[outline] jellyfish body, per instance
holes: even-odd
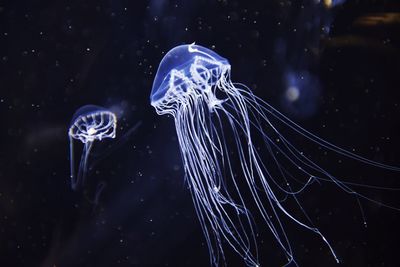
[[[85,183],[89,154],[95,141],[100,141],[107,138],[115,138],[116,134],[116,127],[117,119],[115,114],[104,108],[93,105],[85,105],[77,110],[73,116],[70,127],[68,132],[70,144],[70,168],[71,186],[73,190],[79,190]],[[83,143],[83,149],[77,173],[75,173],[74,146],[74,139]]]
[[[166,54],[160,64],[154,81],[150,98],[151,104],[159,115],[166,114],[172,115],[174,119],[184,167],[185,175],[199,220],[209,249],[211,264],[216,266],[225,262],[223,246],[223,241],[227,242],[243,259],[247,266],[259,266],[257,243],[257,235],[260,224],[254,221],[255,215],[261,218],[261,222],[271,231],[288,262],[295,263],[289,235],[287,235],[282,218],[286,218],[318,235],[330,250],[335,260],[339,261],[327,238],[315,226],[298,199],[298,195],[315,182],[327,181],[335,184],[341,189],[360,198],[375,201],[354,191],[348,183],[342,182],[316,163],[288,140],[275,124],[280,124],[311,142],[341,155],[373,166],[399,172],[400,168],[386,165],[372,161],[340,148],[307,131],[286,117],[263,100],[254,95],[245,85],[230,82],[230,65],[227,59],[202,46],[192,44],[175,47]],[[285,205],[289,199],[294,203],[296,213]],[[233,140],[229,144],[228,135]]]

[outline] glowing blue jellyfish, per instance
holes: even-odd
[[[107,138],[115,138],[116,134],[116,129],[117,119],[115,114],[104,108],[93,105],[85,105],[77,110],[73,116],[71,124],[68,132],[70,143],[70,158],[71,180],[71,186],[73,190],[79,189],[84,185],[86,177],[88,158],[93,145],[96,140],[100,141]],[[74,147],[74,139],[81,141],[84,144],[77,174],[75,172]]]
[[[168,114],[173,116],[184,166],[185,176],[189,186],[196,211],[209,248],[211,264],[218,265],[224,262],[223,242],[228,243],[236,253],[240,255],[248,266],[260,266],[257,247],[257,235],[260,225],[266,226],[272,233],[287,259],[288,263],[295,263],[290,238],[285,230],[284,217],[311,231],[320,237],[330,250],[335,260],[339,261],[329,242],[312,221],[301,204],[298,195],[314,182],[327,181],[333,183],[346,192],[355,195],[358,202],[360,198],[378,202],[354,191],[350,186],[355,184],[342,182],[316,163],[296,146],[280,131],[281,127],[324,148],[369,165],[395,171],[400,169],[372,161],[340,148],[318,137],[299,126],[261,99],[256,96],[244,85],[231,82],[230,77],[231,66],[227,60],[214,52],[199,45],[192,44],[178,46],[169,51],[160,63],[153,85],[150,98],[152,104],[158,114]],[[254,221],[256,217],[261,219],[262,224]]]

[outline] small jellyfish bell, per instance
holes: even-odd
[[[291,138],[299,139],[361,163],[391,171],[400,171],[400,168],[373,161],[341,148],[311,133],[285,116],[265,101],[255,95],[247,86],[230,81],[231,66],[227,60],[211,50],[199,45],[192,44],[175,47],[166,54],[159,65],[150,96],[151,104],[158,114],[170,114],[174,120],[185,172],[185,178],[188,184],[196,211],[209,249],[211,265],[225,264],[224,244],[228,244],[234,251],[242,257],[246,266],[260,266],[258,247],[259,238],[258,231],[262,226],[272,233],[288,265],[296,264],[290,236],[286,228],[287,223],[291,221],[315,234],[324,242],[336,261],[339,262],[334,249],[326,238],[315,225],[298,196],[314,184],[328,182],[335,185],[343,191],[355,197],[358,203],[362,199],[394,209],[354,190],[353,187],[362,185],[343,181],[328,171],[305,153]]]
[[[93,105],[85,105],[77,110],[73,116],[68,133],[70,142],[70,154],[71,186],[73,190],[78,190],[84,185],[86,177],[88,158],[93,145],[96,140],[101,141],[107,138],[116,138],[116,130],[117,118],[115,114],[108,110],[102,107]],[[74,140],[78,140],[84,144],[83,149],[77,173],[75,173],[74,146]]]

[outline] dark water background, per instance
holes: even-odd
[[[195,42],[212,49],[229,60],[232,66],[232,79],[250,86],[254,92],[306,128],[334,143],[372,159],[394,165],[400,165],[399,149],[400,81],[400,6],[397,1],[349,1],[331,8],[314,1],[210,1],[132,1],[111,0],[107,1],[11,1],[0,4],[0,177],[0,266],[209,266],[208,252],[185,182],[172,118],[158,116],[149,104],[149,94],[158,65],[164,54],[175,45]],[[343,263],[337,265],[324,244],[316,236],[292,223],[286,224],[298,262],[302,266],[399,266],[399,233],[400,213],[368,202],[362,202],[368,224],[365,229],[356,200],[331,185],[321,185],[304,192],[301,199],[320,229],[332,243]],[[68,125],[75,110],[86,103],[107,107],[116,112],[119,118],[118,136],[122,136],[140,120],[141,127],[90,170],[86,192],[72,192],[69,186]],[[352,181],[400,188],[399,174],[376,170],[351,162],[342,165],[341,158],[317,149],[309,152],[331,171]],[[260,245],[264,266],[280,266],[284,263],[279,249],[271,236],[266,232]],[[400,207],[399,192],[367,189],[359,189],[378,201]],[[101,181],[107,183],[96,207],[91,204],[96,186]],[[242,261],[227,248],[228,266],[243,266]],[[287,100],[286,90],[293,86],[301,92],[297,102]],[[111,142],[94,147],[94,155],[103,156]],[[385,19],[387,14],[394,14],[395,20]]]

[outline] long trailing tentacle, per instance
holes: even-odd
[[[352,152],[335,145],[330,142],[325,140],[318,136],[305,129],[284,115],[265,101],[252,93],[250,89],[246,86],[238,83],[239,84],[231,84],[236,90],[246,98],[248,103],[250,104],[258,110],[262,110],[263,117],[267,113],[274,117],[284,124],[303,136],[319,145],[337,153],[347,157],[372,166],[393,171],[400,171],[400,167],[385,164],[365,158]]]
[[[191,104],[183,107],[177,116],[175,121],[186,173],[196,210],[202,226],[210,252],[212,263],[217,266],[220,261],[224,262],[224,254],[222,246],[222,239],[226,240],[231,246],[245,261],[248,266],[258,266],[254,225],[252,217],[243,200],[239,186],[234,180],[233,169],[229,157],[229,150],[219,131],[222,127],[218,117],[215,123],[211,118],[207,107],[195,98]],[[235,192],[230,192],[227,187],[223,171],[229,172],[229,180],[233,179],[233,187]],[[239,200],[233,200],[232,193],[239,196]]]
[[[244,98],[239,94],[234,94],[234,90],[229,97],[228,103],[233,105],[233,110],[237,111],[235,114],[222,108],[231,119],[244,132],[247,139],[247,144],[248,156],[246,161],[246,157],[242,157],[243,172],[246,180],[253,181],[249,186],[254,193],[253,195],[260,212],[266,223],[273,233],[277,241],[281,246],[287,255],[289,262],[294,260],[293,254],[290,242],[277,210],[281,211],[288,217],[300,225],[318,234],[328,246],[336,261],[339,262],[339,260],[330,244],[322,233],[314,226],[298,200],[295,193],[291,191],[293,197],[306,218],[308,219],[309,223],[306,223],[295,217],[282,205],[273,189],[268,181],[275,181],[274,177],[267,166],[263,163],[254,146],[252,138],[251,124],[259,124],[250,119],[249,108]],[[256,184],[255,178],[259,178],[262,186],[262,190],[266,195],[266,199],[272,212],[275,222],[270,219],[269,214],[263,202],[263,197],[259,196]],[[275,162],[283,175],[283,168],[278,161],[274,158]],[[235,88],[230,88],[226,85],[221,85],[223,89],[232,90]],[[256,170],[249,173],[245,170],[249,167]],[[283,177],[290,190],[291,189],[285,175]],[[240,147],[239,151],[247,151]],[[289,191],[284,190],[285,194]],[[300,191],[304,189],[303,187]]]
[[[274,125],[268,117],[271,116],[315,143],[328,149],[363,163],[388,170],[395,171],[400,171],[399,167],[388,165],[373,161],[338,147],[304,129],[286,117],[260,98],[255,97],[248,88],[244,86],[239,87],[230,82],[228,75],[226,79],[222,79],[217,87],[225,93],[227,98],[219,108],[226,114],[233,128],[238,129],[246,138],[246,143],[237,143],[239,150],[246,154],[240,156],[244,178],[250,182],[250,191],[255,192],[253,196],[262,215],[265,219],[269,215],[259,197],[257,191],[264,191],[271,209],[281,232],[277,232],[274,224],[268,219],[264,220],[273,233],[276,239],[288,256],[293,259],[290,243],[275,208],[281,211],[288,217],[300,225],[318,234],[328,246],[336,261],[340,262],[334,250],[326,238],[313,223],[296,196],[314,182],[328,181],[334,183],[345,192],[355,195],[360,206],[363,218],[364,214],[359,199],[361,198],[383,206],[397,210],[400,209],[377,201],[355,191],[349,186],[363,186],[357,183],[343,182],[306,156],[289,141]],[[281,192],[294,199],[307,222],[293,216],[283,205],[277,196],[269,181],[273,183]],[[273,162],[265,163],[255,147],[252,140],[255,131],[260,134]],[[275,155],[276,150],[291,166],[296,168],[300,173],[308,178],[306,182],[299,181],[282,163]],[[271,166],[266,166],[270,163],[274,164],[288,189],[281,186],[270,172]],[[301,184],[300,189],[294,190],[288,180],[295,180]],[[387,188],[371,185],[367,185],[364,187],[389,190],[399,190],[395,188]],[[264,131],[265,126],[278,138],[274,141],[272,135]],[[258,187],[254,181],[255,177],[259,178],[263,188]]]
[[[278,130],[268,118],[268,114],[272,115],[279,112],[280,117],[273,116],[286,125],[293,124],[290,128],[318,145],[325,147],[327,149],[348,157],[352,159],[374,167],[381,168],[390,171],[400,171],[400,167],[393,166],[373,161],[339,147],[315,135],[296,124],[264,101],[252,94],[250,90],[242,85],[242,88],[235,86],[232,84],[230,88],[236,88],[245,100],[253,113],[259,115],[263,121],[267,123],[268,127],[272,129],[279,137],[279,141],[282,146],[277,145],[268,135],[263,132],[261,124],[256,127],[258,131],[262,134],[265,139],[269,139],[266,142],[272,145],[293,164],[299,167],[302,172],[307,174],[308,176],[321,181],[327,181],[335,183],[340,188],[346,192],[380,205],[396,210],[400,210],[400,209],[374,200],[355,191],[349,186],[354,186],[379,189],[384,190],[398,191],[400,188],[391,188],[373,185],[368,185],[342,181],[330,173],[308,157],[297,148],[284,136],[282,132]],[[308,168],[320,174],[318,175],[312,174],[305,169]]]

